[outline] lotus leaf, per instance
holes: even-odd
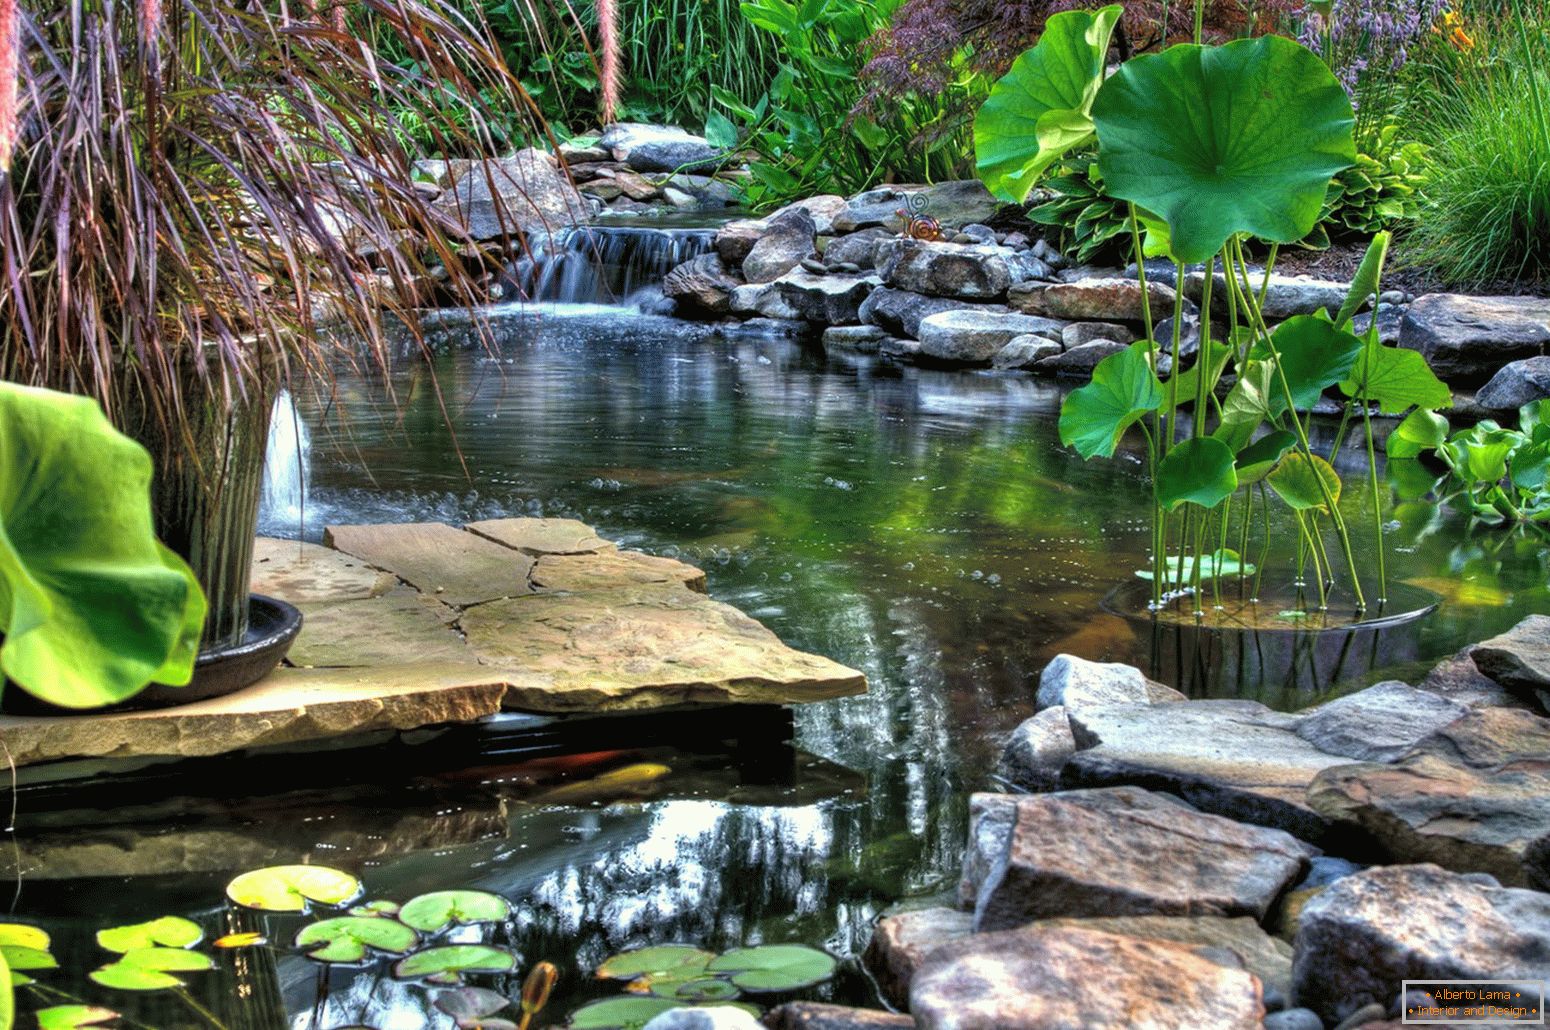
[[[1156,480],[1157,500],[1165,509],[1174,510],[1186,502],[1211,509],[1236,492],[1238,484],[1233,451],[1224,443],[1212,437],[1196,437],[1184,441],[1170,450],[1158,465]]]
[[[1074,447],[1085,460],[1097,456],[1111,457],[1125,431],[1138,420],[1160,407],[1164,400],[1162,388],[1149,362],[1147,343],[1137,342],[1122,352],[1107,357],[1096,366],[1090,383],[1071,392],[1062,405],[1059,426],[1061,443]]]
[[[419,936],[415,930],[393,919],[379,916],[363,917],[345,916],[321,920],[304,927],[295,936],[294,946],[316,961],[332,963],[357,963],[366,960],[370,949],[393,954],[404,954],[419,944]]]
[[[754,992],[795,990],[826,981],[833,976],[837,963],[833,957],[822,951],[801,945],[763,945],[729,951],[713,960],[707,968],[709,972],[731,974],[731,983],[744,990]]]
[[[679,1007],[683,1003],[650,996],[608,998],[590,1003],[573,1012],[567,1025],[572,1030],[639,1030],[658,1015]]]
[[[445,945],[426,949],[400,960],[394,967],[394,976],[400,979],[414,979],[423,978],[433,983],[446,984],[459,984],[463,973],[509,973],[516,965],[515,957],[508,951],[485,945]]]
[[[1372,240],[1353,280],[1345,300],[1334,321],[1337,328],[1349,330],[1351,321],[1368,301],[1376,297],[1380,290],[1382,274],[1391,242],[1392,234],[1386,231],[1377,233]],[[1372,327],[1375,333],[1377,322],[1374,318]]]
[[[357,878],[347,873],[324,866],[290,865],[264,868],[241,874],[227,884],[227,897],[238,905],[265,911],[284,912],[306,911],[309,902],[334,906],[344,904],[360,894],[363,887]]]
[[[203,937],[203,932],[199,925],[185,918],[174,916],[166,916],[151,921],[106,929],[97,932],[96,939],[99,946],[110,951],[122,953],[160,946],[172,948],[185,948],[195,946]]]
[[[1264,479],[1280,460],[1296,443],[1296,436],[1289,431],[1276,429],[1239,452],[1235,462],[1240,486],[1256,483]]]
[[[1451,407],[1453,403],[1451,391],[1432,371],[1426,359],[1418,351],[1380,346],[1374,338],[1367,341],[1353,370],[1351,379],[1340,382],[1341,391],[1349,397],[1364,397],[1377,403],[1382,411],[1401,412],[1414,406],[1430,410]]]
[[[477,890],[456,890],[435,892],[418,896],[403,905],[398,915],[402,923],[428,934],[438,932],[450,926],[504,921],[510,914],[509,902],[497,895]]]
[[[1272,337],[1285,383],[1278,374],[1271,379],[1270,411],[1273,416],[1287,410],[1287,389],[1291,394],[1291,403],[1297,410],[1309,410],[1316,404],[1324,390],[1348,377],[1366,346],[1360,338],[1338,329],[1328,321],[1314,316],[1296,316],[1277,327]],[[1255,351],[1256,355],[1269,356],[1265,352]]]
[[[1336,472],[1326,460],[1316,455],[1308,456],[1297,451],[1287,455],[1264,480],[1279,497],[1295,510],[1327,510],[1325,490],[1333,501],[1338,502],[1341,491],[1341,482]]]
[[[39,1030],[78,1030],[78,1028],[97,1026],[118,1019],[120,1014],[104,1007],[78,1004],[66,1004],[41,1009],[36,1014]]]

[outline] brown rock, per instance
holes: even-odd
[[[678,302],[689,311],[708,314],[725,314],[730,311],[732,292],[744,282],[730,272],[717,254],[711,253],[698,256],[673,268],[663,280],[662,287],[665,296]]]
[[[386,592],[396,584],[396,577],[337,550],[305,542],[259,537],[255,542],[252,568],[251,589],[255,592],[283,599],[295,603],[359,600],[374,597]]]
[[[316,668],[390,666],[427,662],[472,663],[475,659],[451,624],[456,617],[456,611],[408,587],[400,587],[382,596],[363,600],[305,603],[299,606],[304,614],[303,629],[286,657],[293,666]]]
[[[1066,709],[1058,705],[1039,712],[1013,730],[1004,748],[999,768],[999,774],[1014,786],[1034,792],[1054,790],[1059,786],[1061,769],[1077,750]]]
[[[470,523],[463,527],[471,532],[532,556],[590,554],[613,550],[617,545],[602,538],[589,526],[579,520],[560,518],[507,518]]]
[[[876,980],[884,1000],[896,1008],[908,1010],[910,982],[929,953],[947,942],[967,936],[973,932],[972,917],[969,913],[947,908],[927,908],[884,917],[875,926],[872,938],[863,956],[863,962]]]
[[[912,1011],[921,1030],[1199,1030],[1259,1030],[1264,1013],[1259,982],[1251,973],[1217,964],[1183,945],[1144,940],[1067,925],[1037,924],[1022,930],[978,935],[945,945],[931,954],[915,978],[911,993]]]
[[[772,1030],[904,1030],[915,1027],[915,1021],[907,1016],[872,1010],[866,1010],[812,1002],[792,1002],[781,1006],[766,1014],[763,1019],[764,1025]]]
[[[1254,919],[1247,917],[1230,918],[1212,917],[1131,916],[1125,917],[1055,920],[1038,925],[1074,926],[1144,940],[1168,942],[1229,953],[1237,959],[1228,968],[1241,967],[1258,978],[1267,993],[1272,990],[1283,999],[1290,997],[1293,950],[1287,942],[1271,937]]]
[[[726,224],[718,231],[713,244],[715,250],[727,267],[740,268],[753,247],[769,228],[766,220],[738,220]]]
[[[1473,658],[1475,645],[1470,645],[1436,665],[1420,685],[1421,689],[1431,691],[1472,708],[1509,706],[1518,707],[1524,703],[1513,694],[1480,671]]]
[[[1076,321],[1098,321],[1109,320],[1140,322],[1144,319],[1142,293],[1139,283],[1131,279],[1085,279],[1070,283],[1023,282],[1013,287],[1008,302],[1016,310],[1052,318]],[[1162,283],[1148,282],[1153,318],[1158,321],[1172,313],[1175,302],[1174,289]]]
[[[669,558],[647,555],[641,552],[613,550],[594,554],[541,556],[531,577],[535,586],[544,591],[587,592],[653,584],[681,586],[702,593],[706,591],[706,574],[696,567]]]
[[[325,544],[387,570],[424,592],[448,604],[460,606],[531,593],[530,575],[534,564],[532,558],[483,537],[439,523],[387,525],[330,526],[325,529]]]

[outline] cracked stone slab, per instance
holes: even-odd
[[[645,585],[682,586],[700,593],[707,592],[706,574],[696,567],[668,558],[631,551],[610,551],[594,554],[568,555],[547,555],[539,558],[531,579],[535,586],[546,591],[587,592]]]
[[[457,611],[409,587],[400,587],[384,595],[361,600],[300,604],[304,619],[302,630],[286,657],[291,665],[303,667],[359,667],[404,665],[419,662],[474,662],[474,657],[453,626]]]
[[[469,532],[532,556],[592,554],[615,550],[617,545],[599,536],[592,527],[578,520],[562,518],[506,518],[469,523],[465,527]]]
[[[325,544],[389,571],[421,591],[445,603],[458,607],[533,593],[530,577],[535,563],[532,557],[488,539],[438,522],[385,525],[328,526],[325,531]]]
[[[298,604],[369,599],[385,593],[397,584],[396,577],[356,558],[331,548],[309,543],[258,536],[255,542],[251,583],[252,591]]]
[[[548,594],[495,601],[465,610],[460,623],[469,645],[482,660],[508,677],[507,707],[541,712],[624,711],[692,703],[796,703],[864,693],[866,677],[831,660],[791,649],[761,624],[732,607],[690,590],[645,586],[604,593]]]

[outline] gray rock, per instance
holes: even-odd
[[[1550,357],[1540,356],[1511,362],[1500,369],[1476,394],[1476,403],[1486,410],[1502,414],[1514,413],[1522,406],[1550,397]]]
[[[757,315],[767,319],[786,321],[802,321],[802,314],[787,301],[776,283],[750,284],[738,287],[732,291],[728,307],[732,313],[747,316]]]
[[[790,1002],[775,1009],[764,1017],[764,1026],[770,1030],[911,1030],[915,1025],[914,1020],[907,1016],[878,1011],[859,1009],[814,1002]]]
[[[664,295],[695,311],[713,314],[725,314],[731,310],[731,299],[733,291],[744,284],[728,271],[717,253],[708,253],[677,266],[664,277],[662,288]]]
[[[1020,284],[1010,291],[1009,304],[1015,309],[1027,313],[1075,321],[1097,321],[1112,320],[1140,323],[1144,317],[1141,288],[1133,278],[1088,278],[1070,282]],[[1173,289],[1161,283],[1149,281],[1147,290],[1155,322],[1173,313],[1175,296]]]
[[[1176,691],[1150,681],[1135,667],[1117,663],[1098,663],[1067,654],[1059,654],[1041,672],[1036,702],[1038,710],[1062,705],[1073,712],[1089,708],[1112,705],[1142,705],[1162,701],[1180,700],[1183,696]]]
[[[1380,343],[1386,346],[1393,346],[1399,343],[1406,308],[1401,304],[1381,302],[1375,313],[1368,312],[1357,315],[1352,322],[1352,331],[1358,335],[1365,335],[1370,328],[1376,316],[1378,326]]]
[[[718,230],[713,246],[728,268],[740,268],[750,252],[769,227],[765,220],[738,220],[727,223]]]
[[[1423,353],[1435,373],[1451,385],[1471,387],[1483,385],[1507,362],[1539,356],[1550,341],[1550,298],[1514,297],[1477,297],[1449,294],[1435,294],[1419,297],[1408,309],[1401,329],[1400,346]]]
[[[1507,977],[1540,980],[1550,978],[1550,896],[1531,891],[1488,887],[1429,864],[1372,868],[1341,879],[1318,894],[1303,908],[1294,947],[1294,1000],[1333,1024],[1368,1004],[1384,1005],[1401,993],[1404,979],[1496,979]]]
[[[713,1007],[688,1007],[669,1010],[655,1017],[645,1024],[643,1030],[765,1030],[759,1020],[745,1011],[728,1007]]]
[[[774,221],[787,212],[798,209],[805,211],[813,220],[817,234],[824,236],[831,236],[836,232],[834,221],[846,208],[846,199],[837,195],[815,195],[795,202],[780,209],[770,216],[770,220]]]
[[[1295,1008],[1273,1013],[1266,1016],[1263,1025],[1265,1030],[1326,1030],[1323,1021],[1318,1014],[1307,1008]]]
[[[816,257],[816,235],[813,219],[805,209],[791,208],[777,218],[767,220],[765,232],[751,248],[742,265],[743,277],[750,283],[772,282],[794,269],[806,258]]]
[[[1469,708],[1431,692],[1418,689],[1396,681],[1386,681],[1326,703],[1303,713],[1295,731],[1300,737],[1326,753],[1346,757],[1359,762],[1392,762],[1429,734],[1467,714]]]
[[[1505,688],[1522,696],[1532,696],[1532,692],[1550,689],[1550,616],[1530,615],[1511,630],[1476,645],[1472,656],[1479,671]]]
[[[1191,946],[1124,936],[1070,924],[1039,924],[1019,930],[972,936],[946,945],[931,954],[918,972],[911,990],[911,1009],[921,1030],[1051,1030],[1080,1027],[1084,1030],[1259,1030],[1264,1013],[1258,981],[1245,970],[1225,967]]]
[[[1061,769],[1076,752],[1076,744],[1064,706],[1053,706],[1039,712],[1013,730],[1004,747],[999,768],[1000,775],[1013,785],[1035,793],[1058,789]]]
[[[1340,310],[1350,289],[1350,283],[1316,279],[1306,276],[1286,276],[1273,273],[1261,307],[1261,312],[1267,320],[1275,321],[1325,310],[1332,316]],[[1187,298],[1198,303],[1202,300],[1205,275],[1203,270],[1187,273],[1185,291]],[[1220,271],[1215,274],[1213,290],[1213,310],[1225,312],[1227,283],[1225,275]],[[1263,271],[1250,271],[1250,282],[1257,293],[1263,280]]]
[[[883,342],[891,338],[887,332],[875,326],[855,325],[831,327],[825,330],[822,336],[822,344],[826,352],[836,352],[866,354],[877,354]]]
[[[837,238],[830,242],[824,252],[824,261],[832,268],[845,264],[853,264],[863,269],[876,268],[875,253],[880,242],[892,238],[885,230],[873,228]]]
[[[1383,1020],[1387,1014],[1387,1009],[1383,1004],[1373,1003],[1356,1010],[1335,1026],[1332,1030],[1358,1030]]]
[[[653,173],[674,172],[710,168],[725,160],[726,152],[710,145],[703,138],[689,136],[683,139],[642,142],[632,147],[623,161],[634,171]]]
[[[1522,707],[1525,702],[1480,671],[1473,658],[1475,645],[1469,645],[1454,655],[1437,664],[1420,685],[1421,689],[1435,693],[1473,709],[1485,707]]]
[[[978,932],[1006,929],[1042,919],[1126,915],[1204,915],[1264,917],[1273,901],[1306,870],[1313,850],[1282,831],[1250,826],[1200,812],[1170,796],[1131,787],[1016,796],[1005,850],[994,856],[975,892],[975,927]]]
[[[1062,346],[1044,337],[1030,334],[1015,338],[993,356],[991,360],[992,367],[999,370],[1022,370],[1029,369],[1039,361],[1062,353]]]
[[[799,265],[801,269],[815,275],[826,275],[830,270],[828,266],[816,258],[803,258]]]
[[[908,291],[883,287],[875,291],[862,306],[860,313],[863,322],[881,327],[896,336],[918,339],[921,321],[932,315],[947,311],[969,311],[995,313],[1005,313],[1008,309],[1003,305],[988,305],[944,298],[928,297]]]
[[[943,312],[929,316],[920,323],[919,334],[922,355],[944,363],[985,365],[1012,340],[1025,335],[1041,336],[1058,341],[1062,324],[1048,319],[1010,313],[959,310]]]
[[[855,325],[860,322],[859,310],[862,304],[880,284],[875,276],[844,275],[837,272],[818,276],[802,270],[793,270],[780,277],[774,284],[789,309],[805,320],[827,326]]]
[[[969,238],[970,242],[996,246],[1000,241],[995,230],[985,225],[977,223],[972,223],[962,227],[959,234]]]
[[[920,354],[920,343],[915,340],[891,337],[880,344],[879,352],[883,357],[906,361],[912,361]]]
[[[967,300],[995,300],[1005,297],[1009,288],[1021,275],[1014,276],[1011,262],[1019,260],[1015,252],[1003,247],[929,242],[912,239],[896,239],[879,244],[876,265],[885,285],[924,295]]]
[[[877,982],[884,1000],[898,1009],[908,1009],[910,982],[929,953],[944,944],[972,933],[972,916],[967,912],[940,907],[915,910],[884,917],[877,924],[862,960]]]
[[[1113,323],[1093,322],[1078,322],[1067,325],[1063,331],[1061,341],[1067,349],[1077,347],[1098,340],[1107,340],[1127,344],[1137,339],[1136,333],[1125,326]]]
[[[995,864],[1006,854],[1017,817],[1017,796],[1003,793],[976,793],[970,796],[969,831],[962,862],[962,871],[957,894],[960,908],[973,911],[980,889]]]
[[[1127,345],[1102,339],[1092,341],[1058,355],[1042,359],[1032,367],[1036,372],[1061,378],[1090,379],[1096,366],[1109,356],[1123,352]]]
[[[689,209],[701,206],[701,202],[699,198],[671,186],[662,188],[663,199],[671,206],[678,209]]]
[[[591,207],[559,169],[553,156],[531,147],[507,158],[476,162],[434,203],[445,216],[463,225],[471,238],[482,241],[514,236],[553,233],[568,226],[586,223],[591,217]]]
[[[896,233],[905,226],[900,211],[908,209],[908,198],[912,195],[923,195],[926,201],[925,214],[936,219],[946,228],[957,228],[968,224],[987,222],[1007,205],[993,197],[980,180],[961,180],[926,186],[887,186],[865,192],[849,199],[845,211],[834,218],[834,231],[842,233],[870,227],[881,227]]]

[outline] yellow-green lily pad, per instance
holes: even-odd
[[[227,885],[227,896],[232,902],[244,907],[273,912],[305,912],[311,903],[333,906],[343,905],[358,896],[362,890],[361,882],[351,874],[324,866],[288,865],[258,869],[237,876]]]
[[[356,963],[366,960],[369,949],[394,954],[404,954],[419,944],[419,935],[411,928],[396,920],[380,916],[346,916],[318,921],[302,928],[295,937],[294,945],[316,961],[332,963]]]

